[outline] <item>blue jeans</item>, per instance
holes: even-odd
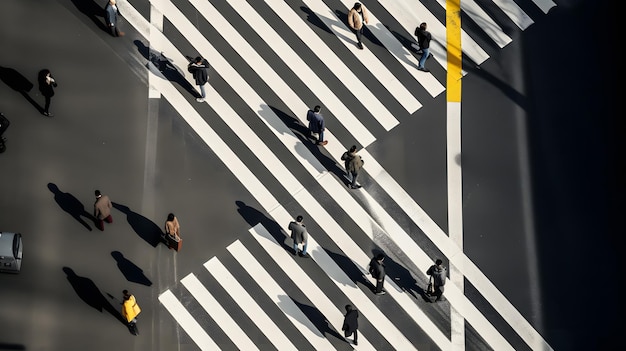
[[[422,48],[423,53],[419,61],[419,68],[425,68],[424,66],[427,59],[430,53],[429,52],[429,48]]]
[[[351,178],[352,176],[351,185],[356,187],[357,183],[358,172],[350,172]]]
[[[205,89],[204,84],[200,85],[199,84],[201,95],[201,97],[204,98],[206,97]]]
[[[307,242],[305,242],[303,243],[303,247],[302,254],[304,255],[306,254],[307,246]],[[294,252],[298,253],[298,243],[294,242],[293,244]]]

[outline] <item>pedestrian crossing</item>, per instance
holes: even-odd
[[[149,43],[152,50],[166,53],[175,67],[185,67],[188,60],[178,46],[190,47],[211,62],[211,79],[220,83],[206,86],[210,117],[187,96],[155,70],[149,81],[152,97],[163,96],[250,193],[274,222],[286,226],[297,214],[283,207],[275,192],[288,193],[313,224],[308,243],[311,260],[328,279],[323,287],[306,272],[269,230],[258,224],[248,234],[256,243],[253,250],[237,240],[226,249],[274,306],[259,303],[259,296],[251,296],[230,267],[219,257],[211,257],[203,266],[271,344],[268,349],[286,350],[309,349],[322,350],[351,349],[341,336],[342,306],[328,296],[329,289],[360,310],[365,328],[359,338],[359,349],[417,350],[419,342],[410,330],[418,330],[429,338],[428,347],[444,350],[463,349],[449,340],[455,326],[443,326],[432,307],[416,298],[387,276],[385,300],[394,304],[397,314],[391,315],[381,311],[379,300],[368,291],[372,281],[366,272],[372,244],[398,259],[409,270],[419,286],[425,286],[424,272],[433,261],[432,252],[439,250],[474,287],[530,350],[552,350],[545,340],[463,252],[365,148],[376,141],[376,136],[395,128],[421,108],[425,97],[435,98],[445,91],[443,76],[417,71],[417,58],[376,15],[395,18],[394,29],[402,28],[409,39],[416,25],[425,20],[434,38],[431,49],[438,64],[446,70],[445,27],[422,3],[391,0],[372,2],[368,29],[378,43],[367,43],[362,51],[355,46],[354,36],[340,16],[352,7],[353,1],[304,0],[294,3],[278,0],[253,1],[155,0],[151,3],[151,18],[145,18],[128,2],[119,4],[127,20]],[[166,290],[158,299],[201,351],[222,349],[181,301],[190,297],[197,301],[239,350],[261,349],[211,291],[194,271],[180,281],[185,290]],[[328,171],[301,135],[275,111],[281,105],[283,112],[306,126],[306,111],[317,103],[327,108],[326,155],[341,166],[340,156],[353,142],[360,145],[369,182],[378,186],[404,213],[392,212],[375,193],[363,188],[355,192],[347,189],[343,177]],[[451,283],[445,286],[451,308],[462,316],[480,348],[499,350],[517,349],[501,331],[502,327],[478,308],[459,287]],[[476,34],[502,48],[512,40],[476,1],[463,1],[462,10],[485,32]],[[323,315],[336,336],[323,333],[285,288],[285,284],[296,285],[314,309]],[[534,21],[512,0],[492,0],[509,21],[523,31]],[[490,55],[463,31],[463,53],[477,65],[486,61]],[[280,311],[308,345],[296,344],[266,312],[268,308]],[[210,126],[213,119],[220,119],[248,150],[232,150],[233,140],[226,140]],[[407,218],[432,241],[424,248],[403,224]],[[303,17],[303,6],[326,26],[323,34]],[[255,258],[260,252],[274,259],[271,267],[264,268]],[[261,167],[275,178],[270,188],[257,174]],[[545,13],[556,4],[543,0],[531,1]],[[183,44],[168,40],[168,31],[177,32],[188,41]],[[251,125],[261,125],[276,138],[262,138]],[[239,155],[243,151],[258,160],[258,167],[245,163]],[[275,280],[271,271],[282,270],[291,282]],[[295,166],[306,172],[308,182],[303,182],[292,171]],[[222,39],[217,41],[200,28],[207,25]],[[246,70],[234,65],[233,54],[248,64]],[[223,92],[221,83],[234,91],[237,98]],[[188,81],[194,81],[185,70],[179,71]],[[268,50],[277,59],[268,61]],[[344,258],[339,265],[336,254]],[[387,54],[381,58],[381,46]],[[235,26],[243,21],[249,26]],[[244,104],[248,111],[240,112]]]

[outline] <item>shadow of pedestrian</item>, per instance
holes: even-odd
[[[153,284],[144,274],[142,269],[129,260],[124,257],[123,254],[118,251],[112,251],[111,256],[117,261],[117,266],[127,280],[127,281],[149,286]]]
[[[238,207],[237,211],[251,227],[261,224],[272,236],[287,252],[292,253],[293,249],[291,245],[291,239],[289,239],[289,244],[285,244],[285,239],[290,238],[285,233],[280,225],[259,211],[252,207],[248,206],[242,201],[235,201]]]
[[[373,291],[376,287],[365,277],[365,273],[367,270],[367,265],[369,262],[362,263],[362,267],[366,270],[363,271],[348,257],[342,254],[336,253],[327,249],[323,249],[331,258],[342,270],[349,278],[353,282],[357,285],[360,284],[367,287]],[[341,281],[340,277],[335,277],[335,281]]]
[[[0,66],[0,79],[8,86],[12,89],[19,93],[41,113],[45,112],[42,106],[41,106],[35,101],[30,97],[29,93],[34,86],[29,80],[17,71],[11,68],[4,67]]]
[[[134,40],[134,43],[138,51],[148,62],[146,65],[149,70],[159,77],[178,84],[186,91],[195,97],[200,97],[194,86],[185,78],[183,69],[173,64],[172,60],[166,57],[163,52],[159,52],[147,46],[141,40]],[[193,59],[188,57],[187,59],[190,61]]]
[[[112,204],[114,208],[126,214],[128,223],[137,234],[145,241],[155,248],[160,242],[164,242],[162,238],[163,237],[163,233],[160,227],[147,218],[130,210],[129,207],[113,202]]]
[[[316,308],[307,304],[303,304],[292,298],[286,295],[278,296],[279,300],[278,304],[281,305],[286,303],[287,299],[289,299],[293,301],[303,313],[312,323],[324,336],[328,338],[329,334],[341,340],[344,340],[343,336],[336,331],[329,323],[327,318]]]
[[[406,268],[395,261],[389,256],[385,256],[384,264],[387,277],[393,280],[396,285],[404,291],[408,293],[415,298],[419,298],[417,295],[425,297],[423,289],[417,285],[417,281]]]
[[[79,276],[69,267],[63,267],[63,271],[67,275],[67,279],[78,296],[87,304],[100,312],[106,311],[126,326],[126,324],[120,312],[112,306],[110,302],[105,297],[91,279]]]
[[[81,224],[90,231],[92,231],[92,227],[81,217],[85,217],[94,223],[95,218],[92,214],[86,211],[83,204],[75,197],[71,194],[60,191],[57,185],[53,183],[48,183],[48,188],[54,195],[54,201],[58,204],[60,208],[69,214]]]
[[[109,30],[104,21],[105,13],[104,7],[108,1],[102,0],[103,4],[101,5],[91,0],[71,0],[74,6],[82,13],[88,18],[100,29],[105,32],[109,33]]]
[[[0,342],[0,350],[8,350],[6,351],[15,350],[26,350],[25,346],[21,344],[12,344]]]
[[[302,12],[306,13],[307,15],[307,21],[311,24],[331,34],[333,34],[333,33],[318,16],[318,15],[309,8],[306,6],[301,6],[300,8]]]

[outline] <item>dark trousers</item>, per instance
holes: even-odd
[[[384,279],[384,278],[381,280],[379,280],[377,279],[375,292],[378,293],[382,292],[383,291]]]
[[[359,43],[363,42],[362,41],[363,30],[364,26],[362,26],[361,29],[355,30],[357,39],[358,44]]]
[[[434,301],[440,301],[442,300],[442,296],[444,292],[444,286],[435,286],[435,289],[434,296],[436,296],[436,300]]]
[[[102,231],[104,230],[104,221],[106,221],[108,223],[112,223],[112,217],[110,214],[109,216],[103,219],[96,219],[96,227]]]
[[[45,100],[44,111],[45,113],[49,113],[49,109],[51,101],[51,97],[49,96],[44,96]]]
[[[118,27],[117,25],[111,26],[109,24],[109,30],[112,36],[117,37],[119,36],[119,32]]]

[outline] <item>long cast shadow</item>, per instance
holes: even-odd
[[[332,259],[353,282],[358,285],[359,283],[364,286],[367,286],[370,290],[374,291],[375,287],[364,275],[364,274],[355,264],[350,258],[342,254],[333,252],[328,249],[323,249]],[[365,262],[361,265],[367,269],[367,264],[370,262]]]
[[[8,86],[12,89],[19,93],[41,113],[45,112],[42,106],[41,106],[35,101],[30,97],[29,93],[34,86],[29,80],[20,73],[14,69],[0,66],[0,79]]]
[[[238,207],[237,211],[251,227],[253,227],[261,223],[272,236],[281,246],[284,249],[288,252],[293,253],[293,248],[289,245],[285,244],[286,234],[282,231],[283,227],[273,220],[268,217],[264,214],[256,209],[247,205],[242,201],[238,201],[235,202]]]
[[[85,217],[94,223],[95,217],[90,213],[86,211],[84,205],[75,197],[69,193],[60,191],[57,185],[53,183],[48,183],[48,189],[54,194],[54,198],[55,202],[59,205],[59,207],[69,214],[81,224],[90,231],[92,231],[92,227],[81,217]]]
[[[63,270],[67,277],[67,279],[79,297],[90,306],[100,312],[107,311],[120,322],[125,325],[127,324],[124,320],[120,312],[111,305],[111,304],[100,291],[93,281],[89,278],[78,276],[70,267],[63,267]]]
[[[412,275],[410,271],[390,257],[386,256],[384,262],[386,275],[391,279],[404,291],[408,293],[415,298],[418,298],[418,296],[425,297],[423,289],[417,285],[417,281]]]
[[[82,13],[88,18],[101,30],[108,33],[109,30],[104,21],[105,13],[104,7],[108,1],[104,0],[102,5],[98,4],[91,0],[71,0],[74,6]]]
[[[26,350],[25,346],[21,344],[13,344],[0,342],[0,350]]]
[[[145,241],[152,246],[155,247],[161,242],[163,242],[162,237],[163,233],[160,227],[147,218],[133,211],[128,207],[114,202],[112,203],[113,207],[125,214],[126,214],[128,223],[139,236]]]
[[[328,320],[318,309],[313,306],[301,303],[298,301],[286,295],[281,295],[283,296],[279,296],[279,304],[285,304],[288,299],[294,302],[303,313],[312,323],[316,328],[328,338],[329,334],[341,340],[344,340],[343,336],[338,333],[335,329],[330,326]]]
[[[146,277],[141,268],[136,265],[131,261],[125,258],[121,252],[117,251],[112,251],[111,256],[117,261],[117,266],[124,276],[128,281],[148,286],[152,286],[152,282]]]

